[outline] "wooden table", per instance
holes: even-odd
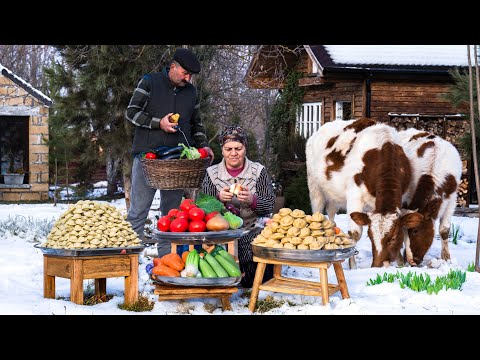
[[[342,266],[344,260],[325,262],[305,262],[281,260],[262,258],[254,256],[253,260],[258,263],[253,284],[249,305],[249,311],[254,312],[260,289],[261,290],[294,294],[317,296],[321,296],[323,305],[329,304],[329,296],[340,290],[342,298],[350,298]],[[318,268],[320,273],[320,282],[295,279],[282,276],[281,271],[283,265],[314,268]],[[274,277],[262,284],[263,275],[267,264],[274,264]],[[328,281],[327,269],[333,264],[338,284],[329,284]]]
[[[108,256],[56,256],[44,254],[44,298],[55,298],[55,277],[58,277],[70,279],[70,300],[77,304],[83,305],[84,298],[83,287],[83,279],[95,279],[95,295],[106,301],[106,278],[117,277],[125,277],[125,304],[129,305],[138,301],[138,254],[123,254]]]
[[[232,310],[230,299],[231,295],[237,292],[238,288],[235,286],[206,286],[202,287],[198,286],[185,286],[156,283],[155,287],[154,294],[158,296],[158,301],[175,300],[195,298],[218,298],[221,300],[222,308],[225,310]],[[226,249],[230,254],[236,257],[237,253],[237,239],[224,242]],[[176,254],[178,245],[184,245],[184,243],[171,241],[171,252]],[[202,247],[208,251],[212,249],[215,245],[209,245],[203,244]],[[189,251],[193,250],[195,245],[189,244]]]

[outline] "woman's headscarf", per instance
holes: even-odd
[[[230,141],[234,141],[242,143],[246,148],[247,146],[247,135],[241,127],[237,126],[229,126],[224,129],[219,138],[221,147],[226,143]]]

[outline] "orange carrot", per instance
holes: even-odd
[[[184,269],[185,265],[185,263],[179,255],[175,253],[170,253],[165,255],[161,258],[161,259],[163,263],[164,264],[169,267],[178,271],[180,271]]]
[[[184,263],[186,263],[186,259],[190,251],[186,250],[188,251],[184,251],[181,256],[182,259]]]
[[[160,276],[164,276],[179,277],[180,275],[180,273],[176,270],[169,267],[163,264],[161,264],[152,268],[152,274],[158,275]]]
[[[338,235],[341,231],[342,230],[338,227],[334,227],[335,233],[336,234]]]

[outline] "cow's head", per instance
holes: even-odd
[[[373,256],[372,267],[378,267],[387,266],[392,262],[396,260],[403,243],[405,229],[409,229],[419,225],[424,217],[416,211],[408,210],[397,210],[398,211],[383,214],[374,212],[362,213],[353,211],[350,215],[353,221],[360,226],[368,225],[368,235],[372,243],[372,254]]]
[[[414,264],[410,262],[411,265],[419,265],[432,244],[435,233],[434,224],[435,226],[435,220],[438,216],[438,212],[442,202],[441,198],[436,198],[429,201],[426,207],[420,211],[423,217],[419,224],[408,229],[408,234],[410,241],[410,248]]]

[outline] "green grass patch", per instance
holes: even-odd
[[[458,225],[452,224],[450,236],[452,239],[452,243],[456,245],[458,244],[459,234],[460,226]]]
[[[406,288],[406,287],[418,292],[425,291],[429,294],[435,293],[436,295],[441,290],[456,289],[461,290],[462,285],[466,280],[466,272],[464,271],[451,269],[447,275],[443,276],[437,276],[434,281],[428,274],[422,274],[418,275],[410,271],[406,274],[401,273],[398,271],[395,273],[384,273],[383,277],[379,274],[373,279],[369,279],[365,285],[369,286],[377,285],[383,282],[390,282],[388,283],[398,282],[402,289]]]
[[[467,267],[467,271],[471,272],[475,272],[475,264],[476,263],[473,262],[469,263]]]

